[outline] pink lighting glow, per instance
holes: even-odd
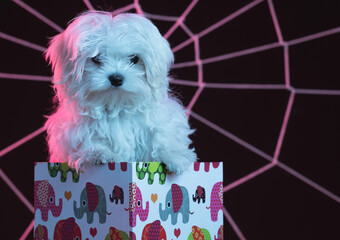
[[[257,0],[253,1],[231,14],[213,24],[199,33],[195,34],[185,25],[185,20],[187,16],[194,8],[199,0],[192,0],[185,10],[179,17],[158,15],[144,12],[141,7],[138,0],[134,0],[133,3],[114,11],[115,14],[126,12],[134,8],[137,13],[152,19],[172,22],[173,24],[163,37],[168,38],[174,33],[178,27],[182,28],[189,38],[171,49],[174,53],[182,49],[192,43],[194,43],[195,60],[186,62],[175,63],[172,67],[174,69],[196,66],[198,70],[197,81],[192,81],[181,79],[171,80],[171,84],[198,87],[187,108],[189,115],[200,122],[240,145],[245,149],[254,153],[268,161],[268,163],[260,168],[225,186],[223,190],[225,192],[229,191],[238,186],[251,180],[274,167],[278,167],[336,202],[340,203],[340,197],[338,196],[284,164],[280,161],[280,154],[291,112],[294,105],[294,101],[296,94],[340,95],[340,90],[302,89],[295,88],[291,85],[290,78],[290,71],[289,48],[291,46],[335,34],[340,32],[340,27],[335,28],[296,39],[285,41],[282,35],[280,24],[275,11],[275,7],[272,0]],[[255,90],[259,89],[268,91],[276,89],[287,90],[290,94],[280,132],[279,136],[277,140],[274,155],[271,156],[214,123],[192,111],[193,108],[205,88],[240,89]],[[200,59],[200,38],[210,33],[253,8],[263,2],[267,2],[278,41],[265,45],[204,59]],[[212,64],[216,62],[244,56],[280,47],[283,47],[284,55],[284,64],[285,84],[250,84],[228,83],[205,83],[203,75],[203,68],[204,64]],[[11,0],[19,6],[58,32],[63,32],[62,28],[25,3],[19,0]],[[44,52],[46,48],[22,39],[0,32],[0,38],[23,46],[37,51]],[[42,76],[6,73],[0,73],[0,78],[18,80],[43,81],[51,81],[51,76]],[[0,151],[0,157],[2,157],[43,132],[43,128],[40,128]],[[34,212],[33,206],[5,174],[0,168],[0,176],[9,187],[32,213]],[[225,207],[223,211],[225,217],[237,235],[241,239],[245,239],[245,237]],[[20,239],[25,239],[33,228],[35,222],[32,221],[22,235]],[[94,9],[89,0],[82,0],[88,9]]]

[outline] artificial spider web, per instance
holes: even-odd
[[[199,32],[195,33],[187,26],[186,21],[187,16],[192,12],[198,0],[191,1],[180,16],[168,16],[148,13],[144,11],[138,0],[133,1],[135,2],[115,10],[114,14],[125,12],[134,11],[155,21],[161,21],[170,23],[171,27],[163,34],[166,39],[170,39],[176,30],[180,29],[187,35],[187,39],[171,48],[175,55],[193,43],[194,53],[194,59],[189,61],[181,62],[176,62],[172,67],[173,71],[179,70],[185,68],[193,67],[197,69],[197,75],[195,81],[180,79],[174,79],[170,81],[172,85],[195,87],[196,89],[193,95],[186,106],[188,113],[192,118],[210,128],[241,146],[245,149],[254,153],[267,161],[265,165],[247,174],[236,180],[229,183],[224,187],[223,191],[227,192],[244,183],[248,182],[275,167],[279,168],[290,174],[336,202],[340,204],[340,197],[314,181],[308,178],[292,168],[280,161],[280,155],[290,117],[296,96],[300,94],[323,95],[340,95],[340,90],[311,89],[299,88],[295,87],[291,84],[290,73],[290,48],[296,45],[301,44],[317,39],[333,35],[340,32],[340,27],[333,28],[328,30],[287,41],[283,39],[279,20],[272,0],[258,0],[252,1]],[[233,91],[239,89],[253,91],[260,90],[271,91],[280,90],[288,92],[288,97],[278,137],[275,146],[274,154],[270,155],[264,151],[214,122],[209,120],[209,116],[202,116],[193,110],[203,93],[210,89],[215,89]],[[201,57],[201,42],[204,37],[258,6],[261,4],[267,4],[270,16],[275,30],[277,41],[270,43],[233,52],[204,58]],[[283,55],[284,83],[278,84],[269,84],[259,83],[255,84],[239,83],[212,82],[204,77],[204,67],[208,65],[228,60],[233,60],[237,58],[267,51],[278,48],[283,48]],[[19,0],[12,0],[18,5],[57,31],[62,32],[62,28],[27,4]],[[0,31],[0,38],[4,39],[41,52],[45,51],[45,47]],[[0,151],[0,157],[1,157],[14,150],[26,142],[43,133],[43,128],[40,128],[5,148]],[[49,81],[52,79],[47,76],[29,75],[8,73],[0,73],[0,78],[39,81]],[[34,210],[32,205],[0,168],[0,175],[3,180],[16,194],[32,213]],[[228,206],[223,209],[224,215],[236,234],[241,239],[246,239],[242,231],[227,210]],[[32,221],[25,231],[22,236],[23,240],[27,236],[34,226]],[[88,9],[95,9],[89,0],[83,0]]]

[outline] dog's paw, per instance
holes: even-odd
[[[102,160],[100,159],[92,159],[90,160],[89,161],[90,165],[98,165],[103,164]]]
[[[174,153],[173,152],[169,154],[162,154],[161,161],[165,163],[169,172],[174,172],[172,173],[180,174],[182,173],[189,168],[192,163],[197,161],[197,157],[196,153],[192,150],[186,150],[186,151]]]
[[[179,175],[180,174],[181,174],[188,169],[191,163],[192,162],[187,159],[184,158],[180,160],[182,161],[168,161],[165,163],[168,171]]]
[[[77,160],[79,166],[93,165],[97,165],[104,164],[108,162],[116,161],[115,156],[108,148],[104,147],[98,147],[96,148],[91,150],[87,149],[77,153],[77,156],[79,156]]]
[[[184,169],[177,167],[176,167],[172,165],[171,166],[167,165],[167,171],[169,174],[174,173],[178,175],[179,175],[186,169]]]
[[[93,165],[97,165],[104,164],[106,163],[115,161],[116,163],[119,160],[117,156],[113,153],[110,151],[96,151],[91,157],[91,159],[89,159],[90,164]]]

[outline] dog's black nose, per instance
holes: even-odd
[[[113,74],[109,76],[109,79],[112,85],[116,87],[118,87],[122,85],[123,83],[124,77],[122,75],[118,74]]]

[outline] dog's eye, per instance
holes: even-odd
[[[99,55],[96,56],[90,59],[94,62],[94,63],[99,65],[100,63],[101,65],[101,60]]]
[[[131,56],[130,60],[132,64],[137,64],[139,60],[139,57],[136,55],[132,55],[134,56]]]

